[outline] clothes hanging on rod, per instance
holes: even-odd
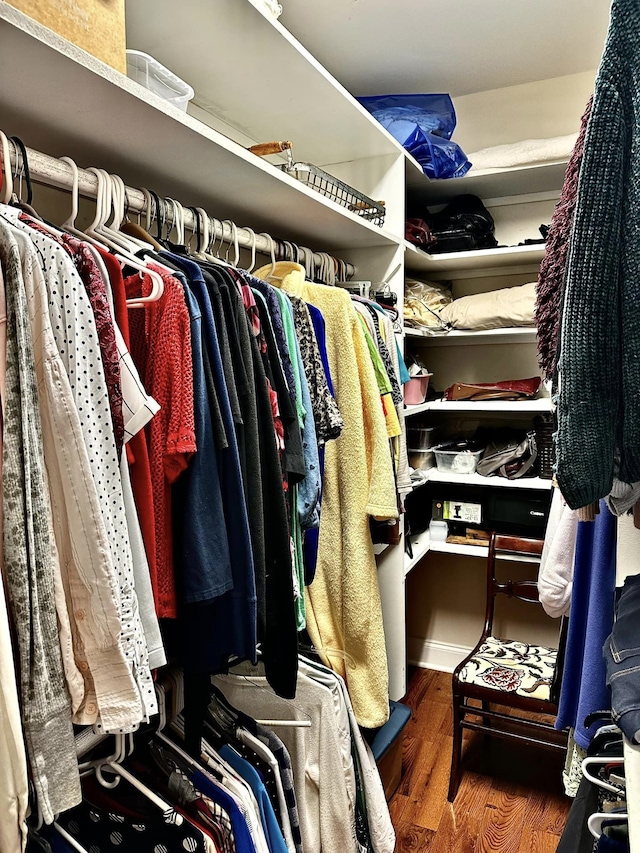
[[[207,714],[207,730],[195,757],[187,754],[181,741],[185,725],[174,693],[181,690],[180,674],[174,669],[158,683],[161,729],[134,736],[137,743],[132,753],[121,752],[117,758],[97,759],[82,780],[83,802],[61,815],[49,831],[41,830],[56,850],[67,850],[60,842],[60,829],[78,850],[118,847],[135,839],[140,850],[157,850],[159,836],[167,853],[179,850],[240,851],[247,853],[319,853],[340,836],[350,853],[393,853],[395,837],[374,759],[353,718],[344,682],[334,673],[308,659],[300,658],[300,695],[292,702],[275,696],[262,676],[219,676],[226,693],[234,681],[247,685],[248,694],[267,706],[278,702],[276,717],[281,724],[275,735],[242,709],[245,692],[240,690],[240,703],[231,702],[215,687]],[[325,773],[333,760],[336,764],[331,786],[319,784],[314,767]],[[126,781],[114,788],[110,782],[112,772]],[[311,729],[298,727],[298,721],[311,722]],[[167,689],[173,693],[170,709]]]
[[[71,724],[92,725],[98,733],[131,733],[158,712],[150,668],[164,665],[168,652],[184,662],[188,687],[207,684],[210,673],[227,672],[231,657],[255,662],[259,642],[266,681],[279,696],[294,697],[300,685],[297,636],[319,609],[304,584],[314,577],[322,595],[340,598],[342,558],[332,557],[336,510],[344,513],[347,550],[353,558],[341,611],[350,625],[344,637],[317,638],[345,670],[359,724],[382,725],[388,714],[382,617],[368,526],[369,515],[396,518],[403,483],[396,477],[399,418],[387,388],[398,396],[400,364],[387,315],[369,304],[375,338],[361,325],[346,291],[312,283],[296,295],[179,243],[171,243],[161,224],[157,250],[118,231],[125,210],[116,179],[99,174],[96,218],[87,237],[48,225],[16,206],[0,206],[0,258],[7,303],[6,382],[1,382],[3,408],[4,553],[9,615],[17,629],[21,718],[38,807],[46,824],[77,805],[82,798]],[[19,767],[21,745],[16,738],[17,774],[2,778],[2,796],[23,805],[28,797]],[[363,617],[373,638],[359,670],[349,645]],[[24,830],[24,805],[6,813],[16,841]],[[361,580],[366,614],[350,596]],[[304,538],[320,528],[317,556]],[[290,816],[289,842],[296,853],[295,823]]]
[[[386,656],[376,564],[369,534],[369,515],[381,519],[393,519],[398,516],[397,493],[389,447],[389,436],[373,364],[364,333],[347,292],[305,282],[304,269],[299,264],[279,262],[274,270],[266,266],[257,271],[256,275],[313,305],[322,312],[326,325],[328,359],[338,406],[345,420],[341,443],[328,444],[325,457],[325,480],[316,572],[313,584],[307,588],[307,629],[312,641],[327,663],[346,679],[357,718],[361,725],[372,728],[382,725],[388,717],[388,676],[386,667],[380,665]],[[342,542],[341,555],[336,555],[335,542]],[[336,656],[324,649],[338,649]],[[340,453],[341,445],[349,449]]]
[[[202,246],[205,250],[220,239],[220,245],[226,242],[230,245],[237,241],[238,246],[268,255],[276,253],[276,241],[267,234],[257,234],[248,228],[238,228],[229,220],[223,221],[208,217],[208,241]],[[74,185],[74,170],[66,158],[58,159],[30,148],[25,147],[31,181],[65,190],[71,190]],[[147,212],[159,222],[167,221],[173,225],[173,219],[166,213],[171,207],[166,200],[159,200],[160,210],[149,202],[143,191],[127,186],[125,190],[127,213],[133,215]],[[338,267],[346,280],[354,275],[355,267],[351,264],[332,259],[327,253],[317,253],[305,247],[297,247],[299,256],[301,250],[312,276],[326,267],[329,258],[331,271]],[[78,168],[76,184],[78,193],[84,197],[95,198],[97,193],[98,179],[93,173]],[[185,228],[193,234],[203,233],[203,218],[191,208],[185,208],[179,205],[180,213]],[[8,144],[10,161],[15,174],[24,169],[22,151],[9,139]],[[281,255],[287,251],[282,241],[277,241]],[[128,222],[122,227],[126,230],[131,229],[136,223]]]

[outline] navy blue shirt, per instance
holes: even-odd
[[[182,601],[188,604],[211,601],[234,588],[214,439],[204,370],[200,308],[193,294],[185,287],[185,298],[191,321],[195,430],[197,451],[191,460],[187,469],[174,488],[174,541],[178,586]]]
[[[184,656],[185,668],[191,672],[226,672],[228,658],[232,655],[255,660],[257,635],[256,593],[253,560],[245,499],[234,426],[213,311],[201,270],[197,264],[180,256],[162,252],[166,257],[183,270],[188,280],[188,287],[197,300],[202,316],[202,340],[207,352],[229,446],[224,450],[218,450],[218,465],[225,523],[232,569],[233,589],[209,604],[185,607],[183,626]]]

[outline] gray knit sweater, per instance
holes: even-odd
[[[592,112],[587,129],[568,264],[561,340],[557,451],[557,477],[563,495],[572,509],[584,506],[608,494],[613,483],[615,454],[620,453],[620,479],[626,482],[640,481],[640,0],[613,0],[608,37],[596,82]]]

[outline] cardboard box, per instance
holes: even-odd
[[[126,74],[126,55],[125,0],[8,0],[9,4],[74,44],[122,73]]]

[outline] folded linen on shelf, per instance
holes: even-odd
[[[565,160],[569,158],[577,138],[577,133],[542,139],[527,139],[512,143],[494,146],[478,150],[468,156],[472,164],[471,174],[477,171],[488,169],[511,168],[541,163]]]

